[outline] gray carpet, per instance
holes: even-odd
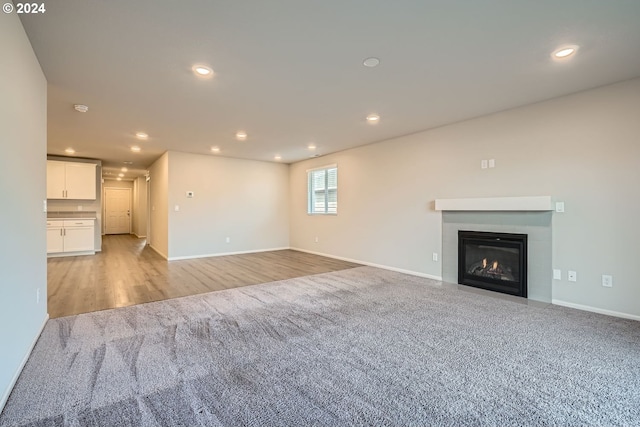
[[[359,268],[106,311],[49,320],[1,416],[0,426],[229,426],[312,425],[335,426],[368,425],[517,426],[640,425],[640,323],[548,305],[533,306],[440,285],[434,281],[368,267]]]

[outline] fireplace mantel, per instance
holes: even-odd
[[[551,196],[523,196],[521,197],[476,198],[444,199],[435,199],[435,211],[553,211]]]

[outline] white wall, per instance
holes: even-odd
[[[46,268],[46,215],[43,211],[43,202],[46,198],[46,81],[17,15],[2,13],[0,17],[0,51],[2,55],[0,62],[0,138],[3,151],[0,157],[0,197],[4,202],[2,208],[0,261],[0,411],[4,405],[11,389],[47,317],[46,304],[47,297]],[[36,302],[36,291],[40,289],[40,303]]]
[[[288,190],[288,165],[177,152],[169,152],[169,259],[285,248],[289,247]],[[194,198],[187,198],[186,191],[194,191]],[[181,210],[174,211],[177,204]],[[226,243],[227,236],[231,242]]]
[[[441,263],[431,261],[432,253],[441,251],[441,214],[432,209],[435,198],[549,195],[566,202],[566,213],[553,215],[553,267],[564,270],[563,280],[553,282],[553,300],[640,316],[640,291],[636,271],[637,245],[640,240],[640,199],[637,187],[640,182],[640,119],[640,78],[427,131],[294,164],[290,167],[291,221],[291,247],[374,263],[441,277]],[[306,169],[338,163],[338,216],[310,216],[306,214]],[[601,274],[613,274],[614,288],[601,287]],[[495,169],[480,169],[481,159],[496,159]],[[566,270],[578,271],[578,283],[566,282]]]
[[[169,186],[169,176],[168,153],[165,153],[149,167],[150,180],[148,184],[150,187],[151,200],[150,223],[150,236],[148,236],[148,244],[164,258],[168,258],[169,254],[168,192]]]
[[[146,237],[147,229],[147,184],[145,176],[139,176],[133,182],[133,203],[132,222],[133,224],[132,231],[137,237],[142,238]]]

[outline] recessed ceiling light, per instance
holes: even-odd
[[[314,144],[309,144],[308,147],[309,150],[314,150],[316,149],[316,145]]]
[[[143,132],[136,132],[135,136],[139,139],[144,140],[148,139],[149,135],[147,133]]]
[[[242,141],[247,139],[247,133],[243,131],[240,131],[236,133],[236,139],[240,140]]]
[[[133,162],[131,161],[124,161],[123,164],[128,165],[133,165]]]
[[[195,65],[192,67],[192,71],[199,77],[209,77],[213,75],[213,70],[210,68],[204,65]]]
[[[141,150],[142,149],[138,146],[132,146],[131,149],[132,152],[140,152]]]
[[[375,67],[379,65],[380,61],[378,58],[374,57],[368,57],[370,58],[366,58],[363,62],[363,65],[367,67],[371,68]]]
[[[128,170],[128,168],[124,167],[122,167],[121,170],[123,172],[127,172]]]
[[[75,104],[74,107],[75,110],[82,113],[86,113],[88,111],[89,107],[85,105],[81,104]]]
[[[556,59],[564,59],[569,57],[576,53],[579,48],[579,46],[575,45],[566,45],[556,50],[552,53],[552,57]]]
[[[281,156],[280,155],[276,155],[275,154],[274,159],[277,161],[281,160]]]
[[[65,153],[70,154],[75,154],[75,150],[74,149],[69,147],[65,149]]]
[[[124,177],[125,176],[124,173],[119,173],[118,176],[120,177]]]
[[[215,153],[219,153],[220,152],[220,148],[216,146],[212,146],[214,147],[211,147],[211,151]]]
[[[123,178],[119,177],[115,179],[118,181],[122,181],[122,179]]]
[[[376,114],[371,114],[366,117],[367,122],[371,124],[376,124],[379,122],[380,118],[380,116]]]

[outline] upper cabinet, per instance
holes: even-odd
[[[54,199],[96,200],[96,164],[91,163],[70,162],[47,160],[47,199]]]

